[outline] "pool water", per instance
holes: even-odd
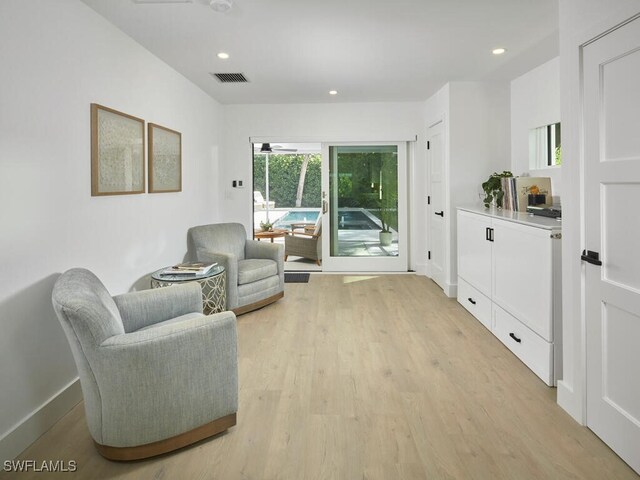
[[[381,226],[375,222],[366,214],[361,210],[339,210],[338,215],[338,226],[339,230],[380,230]]]
[[[317,221],[320,211],[318,210],[292,210],[288,212],[274,223],[274,228],[289,229],[292,223],[308,223],[313,224]]]
[[[338,230],[380,230],[381,226],[377,223],[369,216],[361,210],[339,210],[338,215]],[[275,228],[289,229],[292,223],[307,223],[314,224],[317,220],[320,213],[318,210],[291,210],[273,224]]]

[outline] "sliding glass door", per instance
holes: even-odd
[[[322,214],[323,267],[325,271],[407,271],[407,241],[406,143],[364,143],[323,144],[322,199],[323,203]]]

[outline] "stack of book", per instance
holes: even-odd
[[[190,276],[205,275],[213,268],[217,265],[217,262],[189,262],[187,263],[181,263],[167,268],[162,271],[162,275],[183,275]]]
[[[502,204],[503,209],[523,212],[527,212],[527,206],[532,205],[550,206],[552,204],[551,181],[550,177],[505,177],[501,179],[501,186],[504,193]],[[530,202],[530,198],[534,200],[534,203]]]

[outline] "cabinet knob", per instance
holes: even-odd
[[[470,297],[469,296],[468,301],[474,305],[476,305],[476,301]]]
[[[512,339],[518,343],[521,343],[522,340],[519,338],[513,333],[509,333],[509,335]]]

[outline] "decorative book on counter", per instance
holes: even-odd
[[[527,206],[551,207],[552,203],[551,180],[549,177],[507,177],[501,179],[501,186],[504,193],[502,201],[503,209],[523,212],[527,212]]]
[[[181,263],[167,268],[162,271],[162,275],[181,275],[190,276],[205,275],[213,268],[217,265],[217,262],[188,262],[186,263]]]

